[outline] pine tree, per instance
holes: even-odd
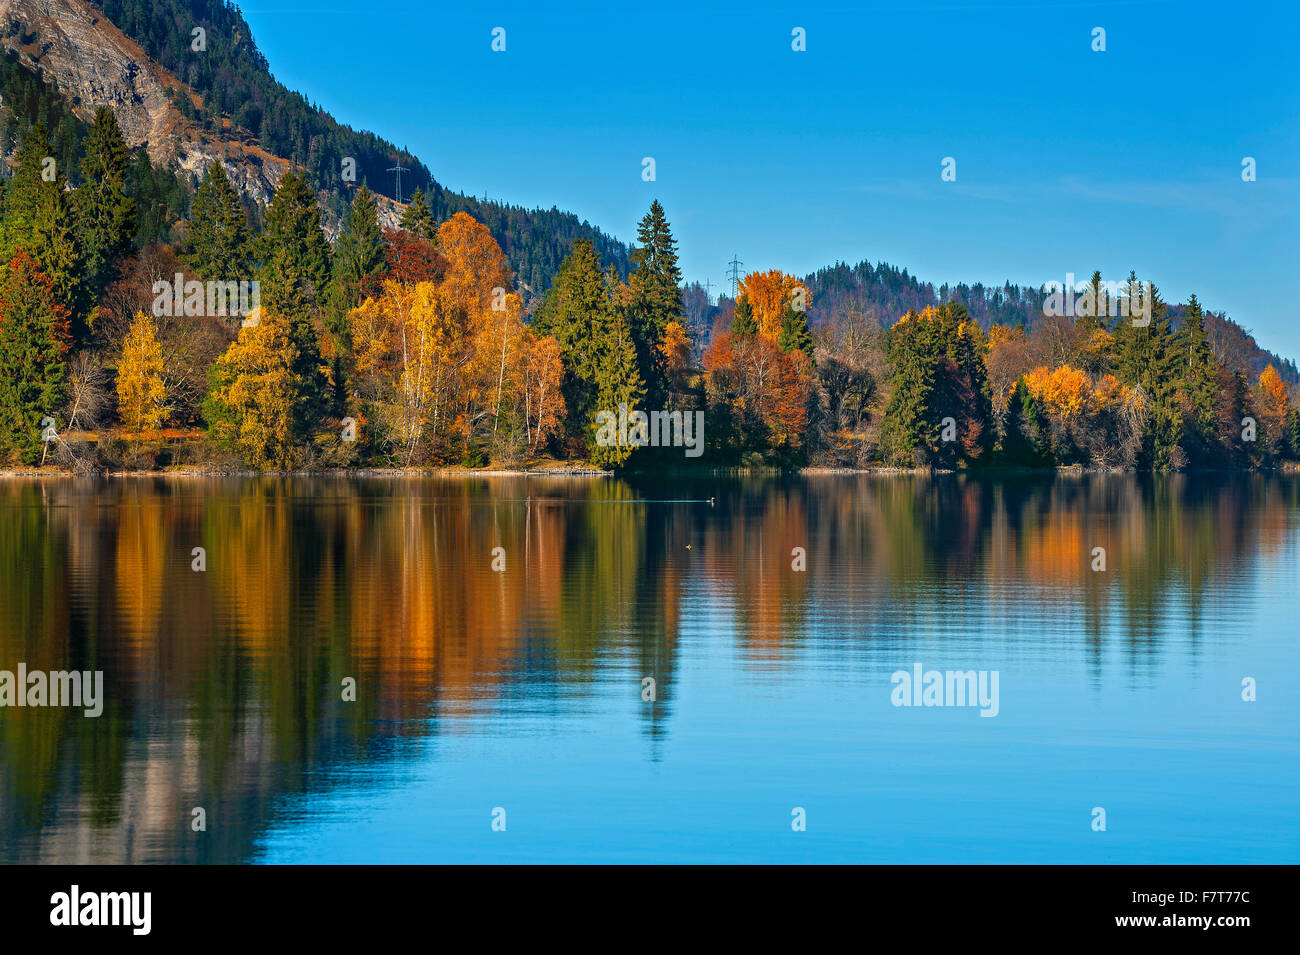
[[[119,414],[126,431],[139,433],[158,430],[166,417],[166,389],[163,378],[163,357],[152,318],[141,310],[136,315],[123,341],[121,357],[118,365],[116,387],[118,398]]]
[[[269,311],[289,317],[294,324],[302,322],[313,308],[321,304],[326,291],[330,272],[330,249],[323,231],[320,209],[304,175],[296,170],[289,170],[283,177],[266,214],[265,229],[259,241],[262,266],[260,273],[262,301]]]
[[[117,263],[129,248],[135,225],[134,202],[125,194],[128,163],[127,149],[113,112],[109,107],[99,107],[84,142],[84,156],[80,165],[83,184],[76,192],[76,209],[88,285],[95,290],[101,289]]]
[[[259,273],[261,301],[264,311],[283,317],[287,322],[295,357],[293,378],[299,392],[295,400],[294,422],[296,433],[305,434],[325,412],[332,394],[322,366],[320,349],[314,325],[316,310],[325,305],[330,268],[329,247],[322,229],[320,211],[303,173],[291,169],[284,176],[266,214],[265,229],[259,241],[262,266]]]
[[[597,411],[606,411],[618,418],[622,416],[624,407],[628,413],[641,409],[647,392],[637,367],[637,353],[628,320],[616,310],[611,315],[602,346],[595,381]],[[629,444],[599,444],[596,439],[598,428],[594,416],[590,423],[589,453],[592,461],[604,467],[617,467],[625,463],[634,450]]]
[[[1210,454],[1215,434],[1216,403],[1219,397],[1218,367],[1209,344],[1204,325],[1204,313],[1196,295],[1190,297],[1175,339],[1175,352],[1179,359],[1181,403],[1188,411],[1188,443],[1197,456],[1203,458]]]
[[[358,305],[368,279],[382,272],[385,266],[385,244],[383,234],[378,222],[378,212],[374,194],[363,184],[358,190],[344,218],[342,231],[335,246],[333,265],[333,287],[338,306],[346,310]]]
[[[41,457],[41,422],[44,417],[53,417],[65,398],[65,360],[70,344],[70,323],[68,313],[59,302],[52,284],[32,257],[20,251],[0,276],[0,450],[18,453],[26,463],[35,463]]]
[[[601,341],[612,322],[613,305],[594,245],[587,239],[575,241],[531,324],[537,337],[551,336],[558,342],[565,368],[564,396],[568,407],[579,423],[594,411],[598,368],[602,360]]]
[[[747,299],[742,297],[736,301],[730,330],[732,335],[743,338],[758,334],[758,326],[753,312],[753,308]]]
[[[344,218],[342,231],[335,246],[330,297],[330,319],[328,331],[333,344],[333,374],[335,385],[334,403],[340,407],[346,404],[351,348],[347,317],[348,311],[360,304],[367,291],[373,291],[374,281],[386,268],[385,243],[383,234],[378,222],[378,212],[374,194],[363,184],[358,190]]]
[[[400,221],[401,228],[415,235],[436,243],[437,237],[437,228],[430,210],[426,196],[423,190],[417,186],[412,195],[409,203]]]
[[[30,249],[39,209],[46,194],[62,187],[57,174],[52,178],[46,178],[50,166],[47,160],[53,161],[50,144],[43,124],[38,121],[28,131],[15,155],[15,170],[5,187],[5,213],[3,234],[0,238],[0,254],[6,262],[20,249]]]
[[[64,189],[62,179],[57,179],[54,188],[43,191],[37,207],[28,249],[40,266],[42,273],[51,281],[58,302],[72,316],[74,340],[82,340],[87,332],[91,291],[85,284],[85,270],[72,203],[68,192]]]
[[[252,251],[245,210],[221,162],[214,159],[196,193],[192,204],[190,220],[186,228],[182,261],[202,279],[213,281],[246,281],[252,269],[251,255]]]
[[[801,351],[812,361],[814,350],[812,337],[808,328],[806,314],[794,307],[792,303],[787,303],[783,316],[778,341],[779,347],[785,352]]]
[[[683,321],[683,302],[676,244],[661,204],[655,199],[638,226],[638,246],[632,251],[632,261],[635,267],[629,279],[630,297],[628,308],[629,324],[637,354],[638,369],[647,389],[649,403],[661,406],[668,390],[663,356],[660,347],[669,323]]]

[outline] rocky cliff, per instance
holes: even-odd
[[[112,107],[129,147],[145,146],[155,164],[176,164],[198,176],[215,159],[220,159],[240,190],[256,202],[268,202],[289,163],[261,149],[249,136],[227,126],[215,136],[181,115],[172,98],[184,95],[197,104],[199,99],[189,88],[159,66],[99,12],[82,0],[0,0],[0,18],[4,20],[3,46],[17,53],[23,65],[57,84],[80,118],[90,120],[98,106]]]

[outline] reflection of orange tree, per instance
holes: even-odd
[[[1095,652],[1104,637],[1155,651],[1161,617],[1176,609],[1198,618],[1222,575],[1250,573],[1252,563],[1289,545],[1297,485],[1287,476],[1233,478],[1102,475],[999,482],[946,478],[811,478],[795,484],[760,477],[737,482],[699,532],[684,508],[643,503],[624,482],[510,478],[419,482],[265,478],[208,484],[119,481],[90,495],[81,485],[15,481],[0,484],[0,667],[104,668],[108,695],[104,717],[91,721],[65,710],[10,709],[0,719],[0,814],[7,846],[42,826],[63,826],[57,845],[73,846],[87,808],[98,826],[149,833],[138,852],[193,852],[178,840],[175,811],[190,798],[211,798],[239,820],[229,833],[233,855],[251,844],[282,781],[268,766],[315,767],[372,740],[386,717],[393,733],[423,733],[430,703],[464,713],[500,696],[498,685],[541,674],[572,689],[594,680],[593,671],[630,657],[629,695],[642,675],[655,675],[662,700],[673,672],[681,593],[698,570],[705,594],[731,598],[742,652],[753,660],[785,660],[816,615],[812,600],[829,580],[841,589],[828,598],[851,639],[870,639],[878,624],[895,630],[947,600],[963,611],[960,627],[1014,612],[1018,619],[1075,620]],[[139,726],[143,703],[155,717],[166,704],[183,703],[185,717]],[[340,678],[358,678],[358,703],[340,704]],[[190,548],[207,547],[207,573],[190,571]],[[790,549],[807,548],[807,572],[790,570]],[[1107,548],[1107,573],[1089,569],[1094,546]],[[495,546],[506,549],[506,573],[490,569]]]
[[[755,660],[778,660],[787,656],[792,643],[803,633],[806,616],[807,581],[810,573],[825,573],[829,566],[813,543],[803,494],[798,488],[783,489],[779,481],[755,478],[745,480],[740,494],[734,496],[723,513],[724,521],[710,526],[702,551],[711,589],[728,594],[734,609],[737,638],[749,657]],[[807,570],[794,571],[792,551],[796,547],[804,547]],[[758,513],[755,520],[741,517],[748,513]]]

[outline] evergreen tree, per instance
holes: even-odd
[[[374,194],[363,184],[358,190],[343,221],[343,227],[334,251],[333,272],[333,287],[340,307],[346,310],[358,305],[367,281],[382,272],[385,266],[385,243],[383,234],[378,222],[378,212]]]
[[[333,374],[335,386],[334,400],[340,408],[346,403],[347,381],[350,371],[348,358],[351,348],[347,317],[349,311],[359,305],[367,291],[375,284],[373,280],[386,269],[384,236],[378,222],[378,212],[374,194],[363,184],[358,190],[344,218],[342,231],[335,246],[330,300],[330,319],[328,331],[333,344]]]
[[[51,282],[58,302],[72,317],[74,338],[81,341],[87,332],[91,291],[85,284],[85,270],[71,198],[60,178],[55,184],[56,188],[43,191],[38,204],[28,248],[32,256],[39,264],[42,272]]]
[[[787,303],[783,316],[778,341],[779,347],[785,352],[802,351],[812,362],[814,351],[813,341],[808,327],[805,313],[795,308],[792,303]]]
[[[259,240],[259,257],[263,263],[260,272],[262,302],[270,311],[289,317],[295,325],[307,318],[313,308],[322,304],[330,273],[330,249],[323,231],[320,209],[304,175],[296,170],[289,170],[284,176],[266,213],[265,228]],[[295,344],[301,348],[303,344],[295,333]]]
[[[62,185],[55,165],[53,178],[48,176],[52,166],[45,160],[52,160],[50,144],[44,126],[38,121],[28,131],[16,153],[14,173],[5,185],[5,216],[3,222],[3,234],[0,238],[0,254],[6,262],[20,249],[30,249],[39,209],[46,195]]]
[[[749,337],[758,334],[758,326],[753,311],[753,307],[747,299],[742,297],[736,301],[730,330],[733,335],[742,338]]]
[[[1206,335],[1203,309],[1194,293],[1183,313],[1180,327],[1175,337],[1175,353],[1178,357],[1180,403],[1187,411],[1187,447],[1197,457],[1203,459],[1210,455],[1215,435],[1216,403],[1219,397],[1218,368]]]
[[[1014,385],[1009,399],[1001,451],[1002,460],[1007,464],[1030,467],[1042,465],[1051,462],[1050,437],[1043,414],[1022,376]]]
[[[1182,423],[1177,398],[1180,381],[1180,365],[1170,317],[1155,285],[1139,283],[1135,274],[1131,271],[1128,282],[1127,315],[1119,314],[1112,325],[1117,378],[1123,383],[1139,389],[1151,410],[1142,442],[1142,459],[1147,467],[1164,468],[1181,465],[1182,452],[1176,450],[1182,437]]]
[[[182,260],[203,279],[213,281],[235,281],[246,280],[251,271],[251,241],[248,230],[246,212],[221,162],[214,159],[194,196],[190,219],[186,229]]]
[[[134,231],[134,202],[125,194],[128,163],[127,149],[113,112],[109,107],[99,107],[84,143],[84,156],[80,165],[83,184],[75,191],[76,209],[88,285],[96,291],[102,288],[116,264],[127,251]]]
[[[676,244],[661,204],[655,199],[638,226],[638,245],[632,252],[633,271],[629,279],[630,299],[628,309],[630,331],[635,345],[640,376],[647,389],[649,403],[660,408],[666,396],[668,384],[660,346],[669,323],[683,321],[683,302]]]
[[[921,313],[910,312],[890,329],[886,338],[893,390],[882,419],[881,448],[889,462],[906,466],[917,463],[954,464],[958,458],[977,458],[990,442],[991,399],[982,358],[978,329],[963,305],[948,303],[938,308],[927,308]],[[956,426],[956,440],[944,438],[943,418],[951,417]]]
[[[436,243],[437,235],[437,228],[429,207],[426,195],[422,189],[417,187],[414,191],[400,221],[401,228],[415,235]]]
[[[531,324],[537,337],[552,336],[558,342],[565,368],[564,396],[568,407],[573,414],[571,421],[583,422],[595,409],[597,371],[603,358],[601,343],[613,322],[615,309],[593,243],[582,238],[575,241]]]
[[[608,412],[618,419],[623,413],[621,406],[625,406],[628,414],[641,408],[647,391],[637,368],[637,352],[628,321],[620,311],[616,310],[611,313],[610,321],[601,345],[595,380],[596,410]],[[599,429],[593,417],[589,424],[589,453],[593,462],[605,467],[616,467],[625,463],[634,450],[629,444],[600,444],[596,439]]]
[[[305,434],[325,412],[331,396],[331,389],[322,368],[320,348],[314,325],[317,309],[324,305],[330,270],[329,247],[321,226],[321,214],[304,174],[292,169],[284,175],[266,215],[265,229],[259,241],[262,264],[259,274],[262,310],[283,317],[288,322],[289,336],[294,348],[293,383],[300,389],[294,403],[294,424],[296,432]]]
[[[65,398],[65,360],[70,342],[70,323],[67,311],[59,302],[51,282],[40,270],[34,259],[21,250],[8,264],[0,278],[0,450],[18,453],[25,462],[34,463],[41,458],[41,422],[44,417],[53,417]]]

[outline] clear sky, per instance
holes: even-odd
[[[1192,292],[1253,330],[1264,347],[1300,358],[1295,286],[1300,260],[1300,58],[1296,55],[1300,2],[1019,2],[1015,0],[821,3],[425,3],[409,0],[307,7],[298,0],[248,0],[241,7],[277,78],[354,127],[371,129],[419,156],[446,187],[509,202],[567,209],[627,241],[653,197],[662,201],[678,238],[686,278],[721,286],[729,258],[738,253],[746,270],[776,268],[801,274],[836,261],[886,260],[930,281],[1041,284],[1100,268],[1106,278],[1123,279],[1132,268],[1178,302]],[[956,182],[940,181],[943,157],[956,159]],[[506,28],[506,52],[491,51],[492,29]],[[1242,159],[1256,159],[1257,181],[1242,182]],[[642,158],[656,159],[656,182],[642,181]],[[806,30],[806,52],[791,50],[793,28]],[[1106,52],[1093,52],[1093,27],[1105,28]]]

